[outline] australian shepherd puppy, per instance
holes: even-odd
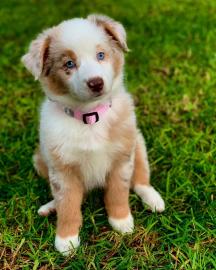
[[[141,133],[137,128],[133,102],[131,97],[126,91],[123,79],[124,53],[128,50],[126,42],[126,34],[122,25],[108,17],[100,15],[90,15],[86,19],[78,18],[64,21],[58,25],[44,31],[30,44],[29,51],[23,56],[22,60],[27,69],[40,81],[46,96],[41,108],[40,121],[40,145],[33,158],[36,170],[43,177],[48,179],[51,187],[53,200],[39,208],[39,215],[47,215],[52,211],[57,210],[57,227],[55,241],[55,246],[57,250],[66,255],[74,248],[79,246],[79,232],[82,222],[81,205],[85,194],[94,188],[105,188],[105,204],[109,222],[113,228],[121,233],[129,233],[133,231],[134,223],[129,204],[129,192],[132,188],[152,210],[162,212],[165,207],[164,202],[160,195],[150,184],[150,173],[145,143]]]

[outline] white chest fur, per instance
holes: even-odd
[[[104,186],[106,176],[110,169],[114,154],[118,151],[121,146],[118,142],[115,144],[109,140],[109,136],[108,132],[110,119],[116,117],[115,112],[111,110],[104,115],[102,120],[92,125],[86,125],[79,121],[65,114],[59,110],[49,101],[45,101],[43,105],[42,104],[41,116],[40,137],[42,152],[49,166],[52,166],[52,158],[49,150],[55,148],[64,164],[77,164],[80,166],[86,188],[89,189],[96,187]]]

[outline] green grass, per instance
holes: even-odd
[[[212,0],[180,1],[158,0],[80,1],[53,1],[49,0],[33,1],[0,0],[0,170],[0,269],[34,269],[202,269],[216,269],[216,183],[215,179],[216,169],[216,10],[216,2]],[[63,19],[79,16],[85,16],[90,12],[104,13],[119,20],[125,25],[128,35],[128,44],[131,51],[126,57],[126,79],[128,88],[135,98],[138,123],[146,139],[152,172],[152,184],[160,191],[166,202],[166,211],[162,214],[150,213],[134,193],[130,195],[130,203],[135,220],[135,232],[130,236],[122,236],[111,230],[108,224],[103,203],[103,195],[101,191],[92,191],[83,206],[84,224],[81,231],[82,246],[70,257],[66,259],[53,249],[56,217],[41,218],[37,214],[37,208],[51,198],[48,185],[44,180],[38,177],[33,169],[31,158],[38,139],[38,108],[43,96],[39,85],[20,63],[20,58],[26,50],[29,43],[42,29],[58,23]]]

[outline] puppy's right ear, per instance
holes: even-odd
[[[29,47],[29,51],[21,58],[21,60],[24,65],[32,74],[35,78],[35,80],[38,80],[42,73],[44,66],[45,63],[48,57],[49,51],[49,47],[51,39],[51,34],[53,30],[53,28],[51,28],[46,30],[40,34],[38,36],[36,39],[32,41]]]

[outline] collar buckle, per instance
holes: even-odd
[[[98,112],[89,112],[91,113],[86,113],[82,115],[83,121],[86,125],[87,124],[91,123],[92,119],[92,116],[95,116],[95,120],[94,123],[98,122],[99,120],[99,116]],[[88,121],[88,117],[90,117],[89,120],[91,121]]]

